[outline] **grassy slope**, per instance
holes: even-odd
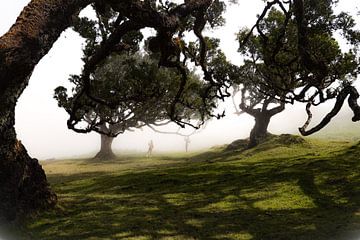
[[[103,163],[81,160],[56,161],[43,163],[49,179],[59,198],[58,208],[27,222],[24,231],[35,239],[206,239],[348,239],[360,226],[360,163],[358,158],[360,151],[360,145],[352,146],[348,143],[312,141],[309,143],[285,146],[271,141],[263,144],[255,150],[225,152],[218,149],[197,155],[157,156],[149,160],[140,156],[123,156],[116,161]]]

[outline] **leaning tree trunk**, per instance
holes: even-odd
[[[260,112],[262,113],[259,113],[254,116],[255,120],[255,124],[253,128],[250,133],[248,148],[251,148],[257,146],[261,140],[262,140],[268,136],[268,131],[267,131],[271,116],[265,112]]]
[[[101,146],[100,150],[96,155],[94,158],[94,159],[105,160],[110,160],[116,158],[116,155],[113,153],[112,148],[112,143],[114,139],[114,138],[103,134],[99,134],[101,135]]]
[[[21,142],[16,139],[16,135],[14,127],[14,110],[15,104],[13,104],[13,109],[4,114],[2,110],[0,117],[1,124],[0,131],[0,189],[0,218],[4,218],[7,220],[14,220],[18,216],[25,215],[34,210],[47,208],[53,206],[56,202],[56,195],[52,192],[46,179],[45,173],[37,160],[30,157]]]
[[[53,206],[56,202],[56,196],[51,190],[47,181],[46,176],[41,166],[37,160],[30,157],[21,142],[16,139],[16,135],[14,127],[15,121],[15,108],[17,100],[27,85],[33,69],[40,60],[51,48],[53,44],[64,30],[70,25],[72,16],[82,8],[88,4],[90,0],[73,1],[63,0],[54,1],[50,0],[33,0],[24,9],[16,22],[6,34],[0,38],[0,219],[12,220],[24,214]]]

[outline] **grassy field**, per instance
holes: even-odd
[[[360,239],[360,145],[347,142],[327,142],[316,140],[308,140],[304,143],[293,144],[293,142],[276,137],[252,150],[244,150],[238,149],[227,151],[220,147],[204,153],[158,155],[148,159],[140,155],[120,156],[118,160],[101,162],[85,159],[80,159],[43,162],[48,178],[59,198],[58,208],[26,221],[22,230],[27,239],[180,239],[347,239]]]

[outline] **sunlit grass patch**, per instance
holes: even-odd
[[[163,195],[164,199],[170,204],[177,206],[184,206],[188,204],[196,199],[196,196],[193,195],[188,193],[174,193],[170,194],[167,194]]]
[[[240,232],[238,233],[233,233],[217,235],[214,236],[214,239],[231,239],[246,240],[250,240],[255,238],[249,233],[244,232]]]
[[[307,209],[315,208],[316,206],[311,198],[305,194],[297,184],[296,182],[283,182],[279,183],[271,184],[261,191],[243,194],[242,196],[249,201],[253,202],[252,207],[264,210],[282,210],[289,209],[287,210],[296,209]]]
[[[239,197],[233,195],[229,195],[219,201],[210,203],[207,205],[203,207],[196,209],[200,212],[216,213],[217,212],[229,212],[238,210],[243,209],[249,209],[250,207],[247,202]]]

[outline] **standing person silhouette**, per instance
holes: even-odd
[[[191,141],[190,142],[190,138],[191,137],[187,136],[184,138],[185,144],[185,148],[186,152],[188,152],[188,148]]]
[[[153,140],[150,140],[150,142],[148,144],[147,158],[151,157],[154,146]]]

